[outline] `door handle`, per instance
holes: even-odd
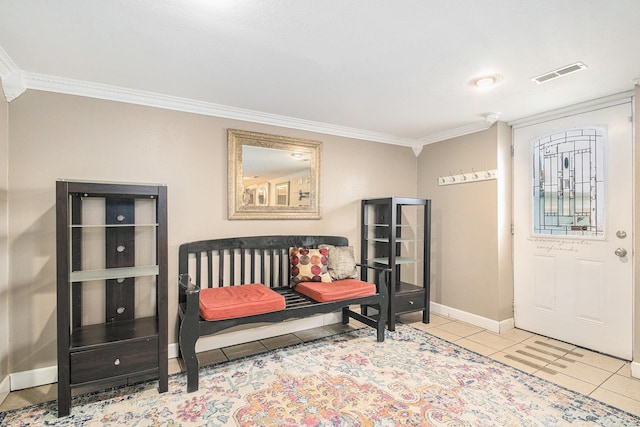
[[[617,248],[614,252],[617,256],[622,258],[623,257],[627,256],[627,250],[623,248]]]

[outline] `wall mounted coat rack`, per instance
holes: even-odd
[[[446,185],[461,184],[481,181],[497,179],[497,169],[489,170],[476,171],[472,169],[473,172],[467,173],[453,174],[438,177],[438,184],[441,186]]]

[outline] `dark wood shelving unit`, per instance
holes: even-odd
[[[366,199],[361,201],[361,262],[390,268],[389,287],[389,304],[388,327],[391,331],[395,330],[396,315],[421,310],[423,314],[422,319],[424,323],[429,323],[430,279],[431,201],[427,199],[403,197],[386,197],[388,198]],[[401,269],[413,265],[422,275],[414,274],[415,280],[407,281]],[[363,279],[367,279],[365,271]]]
[[[96,389],[128,384],[152,377],[158,377],[160,393],[168,390],[167,192],[165,185],[83,182],[62,180],[56,182],[57,297],[58,393],[58,416],[69,415],[71,408],[71,390],[78,387]],[[104,318],[97,322],[88,320],[92,313],[83,313],[83,290],[95,286],[104,287]],[[153,315],[136,316],[136,295],[137,281],[149,277],[153,284],[154,303]],[[136,265],[136,244],[150,245],[146,249],[153,260],[143,265]],[[153,220],[145,222],[136,222],[136,213],[140,203],[151,203],[148,207]],[[104,205],[100,222],[85,222],[85,216],[95,217],[95,206],[87,201],[98,201]],[[97,265],[95,239],[104,249],[104,261],[98,268],[83,268],[84,264]],[[148,237],[138,242],[138,232]]]

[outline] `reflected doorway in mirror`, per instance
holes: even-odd
[[[281,183],[275,185],[275,194],[276,198],[275,202],[276,206],[290,206],[289,199],[289,181]]]

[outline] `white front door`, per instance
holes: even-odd
[[[516,327],[601,352],[630,360],[632,355],[632,273],[633,163],[632,104],[629,98],[606,107],[528,126],[516,127],[514,132],[514,314]]]

